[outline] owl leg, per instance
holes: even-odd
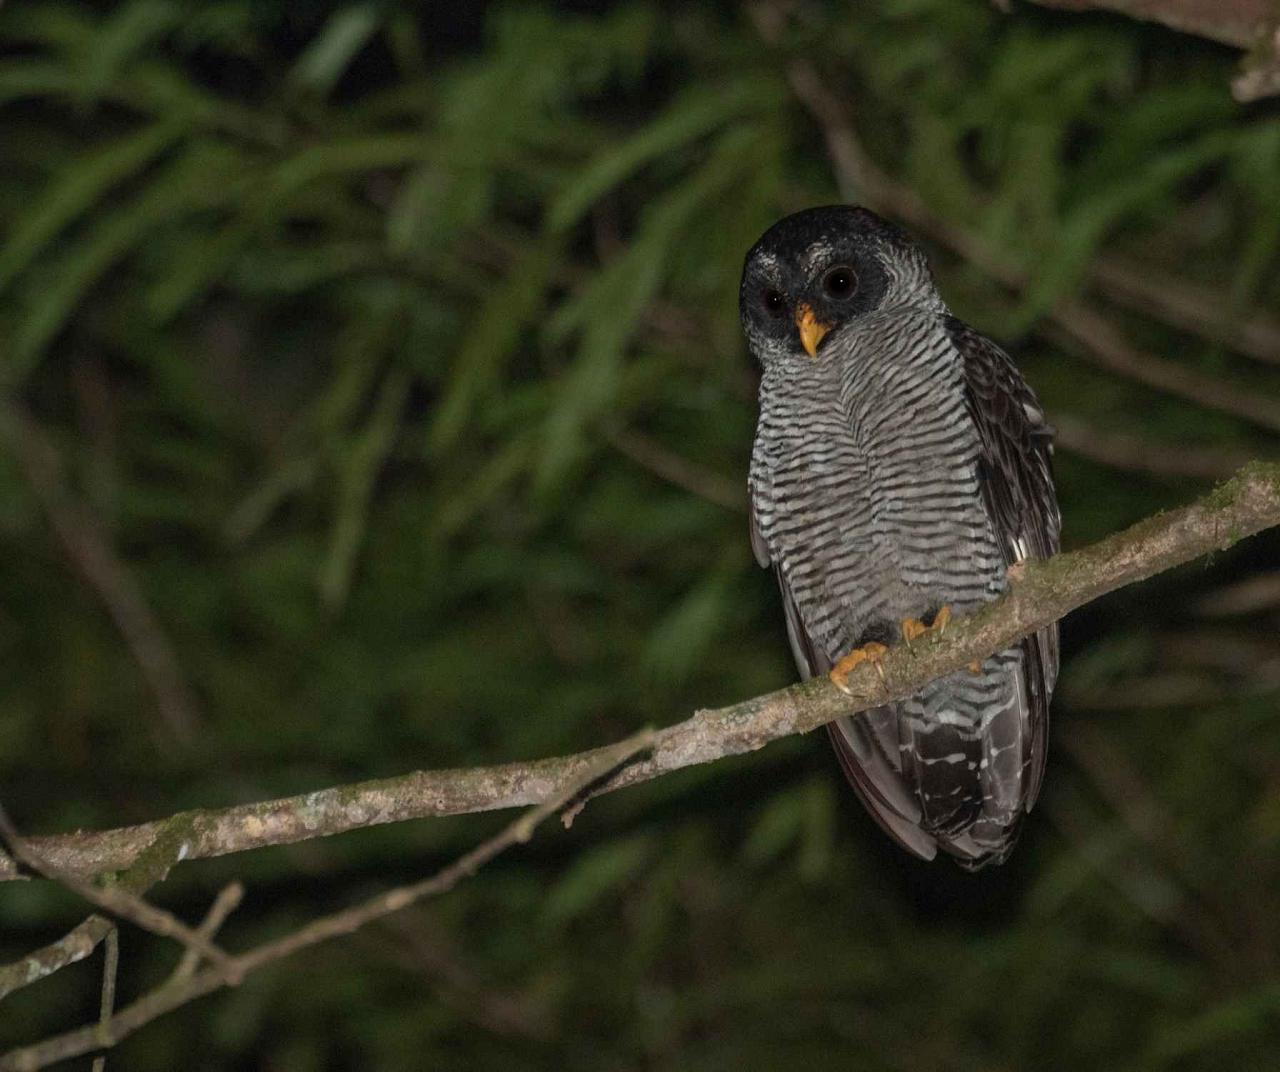
[[[885,675],[880,661],[888,650],[884,644],[872,641],[852,651],[841,659],[829,673],[829,678],[842,692],[851,693],[848,683],[849,675],[861,665],[868,662],[874,665],[883,680]]]

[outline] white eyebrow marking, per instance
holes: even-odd
[[[802,268],[807,275],[821,262],[830,259],[834,251],[834,247],[830,243],[823,241],[813,243],[807,248],[801,259]]]

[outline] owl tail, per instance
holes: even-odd
[[[1005,657],[997,656],[984,680],[962,673],[949,676],[906,702],[878,708],[828,724],[829,735],[848,780],[879,825],[904,848],[923,859],[933,859],[940,848],[970,871],[1005,860],[1015,843],[1022,818],[1026,783],[1026,721],[1020,692],[1013,687],[992,689],[1003,681],[1012,683]]]

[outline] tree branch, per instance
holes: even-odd
[[[0,834],[7,843],[14,858],[38,873],[63,885],[93,905],[156,935],[172,938],[225,967],[229,959],[225,953],[199,932],[188,927],[173,915],[148,903],[138,894],[119,884],[98,887],[84,876],[64,871],[48,861],[19,835],[4,809],[0,806]]]
[[[1275,9],[1269,0],[1032,0],[1041,6],[1077,12],[1095,10],[1114,12],[1139,20],[1160,23],[1172,29],[1247,49],[1253,46],[1263,28],[1275,19]]]
[[[0,1001],[17,990],[37,982],[61,969],[88,957],[115,926],[114,921],[95,913],[85,919],[61,938],[26,955],[16,962],[0,967]]]
[[[1280,321],[1270,314],[1254,309],[1236,308],[1229,298],[1192,282],[1154,269],[1151,265],[1132,263],[1115,256],[1102,255],[1096,258],[1090,270],[1091,280],[1100,297],[1125,304],[1142,313],[1188,333],[1194,333],[1259,361],[1280,366]]]
[[[935,643],[891,650],[883,663],[884,681],[874,673],[854,675],[852,696],[844,696],[823,677],[720,709],[704,710],[656,733],[651,756],[622,770],[595,792],[613,791],[680,769],[755,750],[775,739],[812,730],[830,720],[913,694],[931,680],[999,650],[1103,594],[1168,569],[1280,523],[1280,464],[1254,462],[1209,494],[1190,505],[1152,517],[1088,547],[1018,568],[1008,596],[949,628]],[[569,756],[470,769],[428,771],[325,789],[294,797],[177,814],[169,819],[110,830],[29,839],[30,846],[60,871],[89,876],[130,866],[142,854],[161,842],[180,860],[210,857],[330,835],[389,822],[500,809],[537,803],[580,779],[606,751],[595,749]]]
[[[0,1055],[0,1072],[36,1070],[58,1061],[113,1046],[148,1022],[193,1000],[239,981],[244,975],[335,937],[349,934],[368,923],[393,914],[421,900],[446,893],[507,849],[527,841],[545,819],[573,802],[603,778],[651,747],[655,733],[647,729],[622,742],[596,751],[594,759],[571,782],[557,790],[495,835],[429,878],[379,894],[349,908],[325,915],[296,931],[231,958],[228,963],[185,975],[183,961],[168,981],[119,1012],[98,1022]],[[217,920],[238,901],[238,893],[222,892],[201,928],[212,936]]]
[[[197,930],[200,935],[211,942],[227,918],[239,905],[244,895],[244,886],[240,881],[234,881],[222,889],[209,909]],[[173,973],[172,980],[182,980],[193,975],[200,962],[202,951],[192,946],[188,946]]]
[[[114,926],[113,920],[94,913],[60,939],[33,952],[15,962],[0,967],[0,999],[17,990],[34,983],[69,965],[87,957],[110,932]],[[180,838],[165,829],[166,824],[158,824],[161,828],[144,849],[133,857],[133,863],[117,877],[116,888],[140,895],[167,875],[169,869],[181,858],[183,845]],[[11,862],[10,868],[0,871],[0,881],[25,879]]]
[[[1280,93],[1280,11],[1271,0],[1032,0],[1041,6],[1079,12],[1097,10],[1122,14],[1141,21],[1156,22],[1175,30],[1249,50],[1243,69],[1232,82],[1233,94],[1241,103]]]

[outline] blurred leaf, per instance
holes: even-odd
[[[846,133],[816,119],[795,92],[801,63],[846,105],[853,136],[895,182],[1036,269],[1038,290],[1017,296],[920,234],[948,305],[1000,335],[1080,286],[1096,252],[1141,265],[1254,321],[1280,308],[1280,125],[1270,106],[1230,100],[1231,51],[1132,20],[946,0],[778,4],[779,39],[764,43],[751,13],[720,3],[397,5],[366,1],[12,2],[0,6],[0,377],[61,449],[67,492],[82,497],[153,611],[208,715],[202,747],[176,758],[159,754],[136,661],[106,595],[86,583],[19,466],[0,450],[0,768],[6,805],[31,830],[115,827],[193,807],[286,795],[387,774],[560,754],[794,680],[775,582],[752,563],[741,516],[683,487],[701,468],[739,485],[749,462],[757,380],[737,319],[742,254],[776,218],[835,196],[830,150]],[[673,775],[596,801],[568,838],[549,831],[424,909],[413,942],[372,930],[138,1031],[107,1062],[141,1072],[186,1068],[781,1069],[1265,1068],[1280,1042],[1273,990],[1280,956],[1276,703],[1266,688],[1272,612],[1233,617],[1239,655],[1204,705],[1120,709],[1116,684],[1159,673],[1200,622],[1198,597],[1269,568],[1277,548],[1265,536],[1065,619],[1055,734],[1092,712],[1119,771],[1113,782],[1059,748],[1014,859],[977,876],[908,858],[879,833],[844,785],[819,734]],[[245,948],[466,852],[488,821],[461,815],[177,868],[158,895],[183,918],[199,919],[216,887],[239,876],[256,891],[226,924],[228,948]],[[1269,450],[1252,427],[1082,363],[1036,335],[1016,355],[1048,409],[1160,443]],[[1198,487],[1088,460],[1062,447],[1054,460],[1069,542],[1079,544],[1193,495]],[[1280,374],[1090,285],[1135,344],[1280,399]],[[96,1008],[101,980],[75,968],[5,999],[0,1049],[73,1028],[68,1011]],[[76,924],[75,903],[0,883],[0,947],[14,961]],[[172,947],[133,935],[125,988],[172,971]],[[657,455],[617,450],[619,427],[661,445]]]
[[[380,28],[383,17],[379,3],[365,2],[344,7],[332,14],[321,30],[295,62],[289,76],[291,82],[320,96],[327,96],[354,58]]]
[[[513,262],[503,281],[494,288],[474,315],[460,315],[462,332],[449,365],[452,371],[439,403],[431,429],[431,443],[433,451],[447,450],[461,436],[475,406],[500,386],[504,366],[521,346],[532,343],[534,319],[540,308],[559,254],[559,242],[543,240],[533,244]]]
[[[1252,1038],[1265,1048],[1263,1029],[1272,1029],[1280,1012],[1280,984],[1260,987],[1223,1001],[1182,1023],[1163,1031],[1152,1040],[1142,1067],[1154,1069],[1168,1068],[1172,1061],[1211,1047],[1219,1051],[1226,1044]]]
[[[541,914],[544,925],[558,929],[599,905],[601,901],[635,876],[652,855],[651,838],[644,833],[622,838],[616,838],[581,854],[549,890]]]
[[[289,216],[290,198],[315,180],[404,164],[421,156],[425,146],[419,135],[385,134],[337,141],[310,147],[278,163],[253,188],[234,222],[208,240],[198,255],[185,254],[167,277],[159,282],[150,293],[148,303],[158,321],[168,320],[213,283],[252,239],[280,225],[280,216]]]
[[[1237,139],[1234,132],[1211,132],[1189,145],[1168,151],[1151,161],[1143,172],[1090,197],[1067,217],[1058,236],[1054,256],[1040,261],[1033,283],[1022,299],[1018,317],[1010,331],[1022,331],[1064,293],[1076,284],[1107,231],[1122,214],[1139,206],[1148,214],[1179,183],[1207,165],[1224,157]]]
[[[153,229],[196,206],[218,203],[235,197],[242,180],[236,155],[221,146],[195,146],[158,174],[132,203],[106,214],[85,239],[59,258],[49,283],[31,296],[26,316],[14,340],[9,361],[0,373],[0,380],[13,387],[21,382],[38,362],[46,345],[61,327],[78,300],[118,260],[144,240]]]
[[[177,24],[181,16],[181,8],[165,0],[130,0],[118,8],[104,21],[83,58],[79,95],[82,105],[91,102],[116,78],[123,67],[152,40],[166,33]]]
[[[664,682],[678,682],[684,680],[707,655],[724,621],[729,588],[729,579],[724,570],[713,572],[694,588],[657,622],[643,652],[643,661],[648,671]]]
[[[333,611],[346,600],[356,557],[367,523],[374,482],[385,463],[392,446],[409,387],[409,374],[397,369],[388,373],[380,389],[367,426],[344,450],[339,469],[336,508],[328,552],[319,580],[320,592],[325,605]]]
[[[550,231],[563,231],[575,224],[601,196],[655,157],[672,152],[729,122],[739,115],[772,102],[777,97],[770,86],[762,89],[760,83],[734,83],[691,94],[674,103],[662,116],[619,145],[609,147],[581,172],[572,181],[550,205],[546,225]]]
[[[599,273],[595,280],[554,315],[548,326],[548,342],[558,344],[573,330],[581,328],[581,337],[575,362],[560,384],[557,400],[547,422],[545,448],[535,479],[543,494],[560,479],[581,450],[585,424],[608,406],[618,385],[618,370],[626,344],[644,310],[661,286],[663,270],[691,216],[710,199],[734,182],[756,151],[760,131],[747,125],[721,135],[709,159],[693,176],[645,209],[638,235],[625,253]]]
[[[29,206],[16,230],[12,232],[0,252],[0,289],[6,286],[42,249],[51,239],[88,209],[111,188],[147,165],[172,144],[183,131],[182,124],[165,122],[146,128],[134,135],[122,138],[90,153],[65,169],[60,178],[44,192],[41,198]]]

